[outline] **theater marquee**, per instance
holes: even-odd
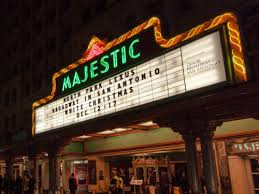
[[[244,65],[242,48],[240,42],[240,36],[235,16],[230,13],[226,13],[200,25],[184,33],[169,39],[165,39],[161,36],[159,19],[155,18],[151,19],[116,39],[106,44],[95,38],[91,42],[87,50],[81,59],[56,73],[53,77],[53,86],[51,95],[33,104],[33,112],[32,119],[33,129],[33,134],[38,134],[93,119],[161,100],[166,99],[173,98],[187,92],[214,85],[235,83],[247,80],[246,70]]]

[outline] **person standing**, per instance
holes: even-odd
[[[134,181],[135,177],[133,171],[131,174],[130,172],[129,180],[131,188],[131,194],[135,193],[134,192],[134,186],[132,182],[133,179]]]
[[[180,187],[182,188],[183,194],[188,194],[189,192],[188,178],[184,170],[183,170],[180,175],[179,179]]]
[[[0,194],[2,193],[3,183],[3,178],[1,174],[0,176]]]
[[[77,182],[75,178],[74,177],[74,173],[72,173],[70,178],[69,179],[69,186],[70,194],[75,194],[77,189]]]
[[[149,194],[155,194],[156,192],[156,175],[154,170],[150,168],[148,170],[148,177],[147,181],[148,185]]]
[[[22,179],[18,174],[15,181],[15,192],[13,193],[18,194],[22,194]]]
[[[3,188],[4,194],[9,194],[9,186],[10,188],[9,183],[10,185],[9,177],[5,174],[3,179],[3,183],[1,184],[3,184]]]
[[[28,184],[29,188],[29,194],[34,194],[35,184],[36,181],[35,180],[32,176],[29,176],[29,180]]]
[[[160,193],[163,194],[169,194],[169,179],[167,171],[163,170],[161,173],[160,180]]]
[[[117,194],[123,194],[123,187],[124,181],[123,183],[123,178],[120,172],[119,171],[118,175],[116,187],[117,187]]]
[[[118,178],[116,174],[116,172],[114,169],[111,173],[112,175],[112,179],[111,177],[109,192],[110,190],[111,194],[117,194],[117,186],[116,188]]]
[[[22,183],[23,182],[22,186],[23,184],[23,190],[24,194],[29,194],[29,176],[26,172],[24,176]]]
[[[14,175],[10,177],[9,190],[10,194],[14,194],[15,186],[15,179]]]

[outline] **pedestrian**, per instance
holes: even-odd
[[[28,184],[29,188],[29,194],[34,194],[35,184],[35,180],[33,176],[29,176],[29,180]]]
[[[162,170],[161,172],[160,181],[160,193],[163,194],[169,194],[169,179],[168,174],[166,170]]]
[[[182,189],[183,193],[183,194],[187,194],[189,193],[189,189],[188,180],[187,176],[184,170],[182,170],[179,178],[179,183]]]
[[[23,187],[23,193],[25,194],[29,194],[29,176],[27,172],[25,172],[22,183]]]
[[[117,184],[118,176],[116,175],[116,171],[114,170],[113,169],[111,175],[112,173],[112,179],[111,177],[109,192],[110,190],[111,194],[117,194]]]
[[[132,180],[136,179],[135,178],[134,173],[130,173],[129,180],[131,188],[131,194],[135,193],[134,192],[134,185],[132,184]]]
[[[14,193],[15,187],[14,189],[15,185],[15,177],[13,176],[11,176],[9,182],[9,190],[10,194],[14,194]]]
[[[156,175],[154,170],[151,166],[151,168],[148,168],[148,177],[147,182],[148,186],[149,194],[155,194],[156,190]]]
[[[70,178],[69,179],[69,186],[70,194],[75,194],[77,189],[77,182],[75,178],[74,177],[74,173],[72,173]]]
[[[2,193],[3,183],[3,178],[1,174],[0,176],[0,194]]]
[[[116,187],[117,187],[117,194],[123,194],[123,186],[124,182],[123,181],[123,176],[122,178],[123,174],[122,176],[120,171],[118,174],[118,175]]]
[[[22,194],[22,180],[21,176],[17,175],[15,182],[15,192],[13,193],[18,194]]]
[[[9,185],[10,183],[8,175],[4,174],[3,183],[3,188],[4,194],[9,194]]]
[[[34,194],[35,184],[36,181],[35,180],[33,176],[29,176],[29,180],[28,184],[29,188],[29,194]]]

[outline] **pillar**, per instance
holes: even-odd
[[[197,155],[196,144],[195,142],[198,137],[200,137],[201,143],[202,158],[203,162],[206,187],[209,194],[218,194],[218,184],[216,166],[212,140],[214,133],[215,128],[223,123],[221,121],[213,120],[214,117],[212,112],[208,113],[208,111],[204,109],[195,109],[197,110],[183,111],[169,117],[160,118],[156,118],[155,121],[157,123],[161,126],[171,127],[175,132],[179,132],[183,137],[185,143],[186,149],[186,154],[188,175],[189,187],[192,194],[198,194],[202,193],[201,189],[200,178],[198,172]]]
[[[36,194],[39,193],[39,174],[38,170],[39,172],[38,163],[38,158],[34,155],[29,155],[29,164],[30,162],[29,174],[34,178],[35,182],[35,187],[34,189]]]
[[[57,189],[57,157],[56,153],[51,152],[48,154],[49,164],[49,194],[55,194],[55,193]]]
[[[10,177],[13,175],[13,157],[11,155],[7,154],[7,157],[5,161],[6,163],[6,175]]]
[[[195,143],[197,136],[196,136],[192,134],[187,134],[189,135],[183,135],[183,137],[185,144],[186,154],[187,164],[188,178],[189,188],[191,192],[191,194],[200,194],[202,193],[201,190],[200,178],[198,173],[197,160],[197,154],[196,143]]]
[[[67,145],[70,143],[71,139],[69,138],[65,138],[53,137],[53,139],[50,139],[48,143],[48,151],[49,169],[49,194],[56,194],[60,193],[60,176],[59,172],[60,168],[60,163],[58,160],[58,155],[61,150]]]
[[[206,131],[202,133],[201,133],[200,137],[202,154],[203,166],[204,174],[205,178],[205,182],[208,194],[218,194],[218,183],[216,167],[214,151],[212,142],[214,133],[211,131]]]
[[[39,168],[39,163],[37,162],[39,162],[38,158],[35,157],[34,160],[34,172],[35,182],[36,180],[35,185],[35,193],[38,194],[39,192],[39,170],[38,166]]]
[[[153,121],[159,124],[159,126],[170,127],[172,130],[181,134],[183,139],[185,143],[186,156],[187,164],[187,169],[188,179],[189,189],[191,193],[192,194],[202,194],[200,179],[198,168],[197,156],[196,139],[198,138],[199,130],[197,130],[201,128],[200,115],[195,114],[195,115],[191,114],[191,112],[182,112],[169,118],[157,118]]]

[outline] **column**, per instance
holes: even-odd
[[[35,184],[35,193],[38,194],[39,192],[39,170],[38,166],[39,168],[38,158],[35,157],[34,160],[34,170]]]
[[[49,194],[55,194],[57,182],[57,157],[55,153],[49,153]]]
[[[196,136],[192,134],[187,134],[189,135],[183,135],[183,138],[185,142],[186,155],[187,163],[188,178],[189,188],[191,190],[191,194],[201,194],[201,187],[200,180],[198,172],[197,161],[197,154],[196,143],[195,143],[197,136]]]
[[[29,155],[29,173],[31,177],[35,180],[35,185],[34,190],[37,194],[38,192],[38,180],[39,182],[38,173],[38,163],[37,159],[35,155]]]
[[[51,194],[60,193],[60,187],[59,176],[60,176],[59,172],[60,168],[60,164],[58,161],[58,156],[59,152],[72,140],[69,138],[61,138],[55,137],[48,142],[49,147],[48,148],[49,169],[49,193]]]
[[[7,157],[5,161],[6,163],[6,175],[10,177],[13,175],[13,157],[12,156],[7,154]]]
[[[205,182],[208,194],[218,194],[218,184],[216,167],[214,151],[212,142],[214,133],[211,131],[205,131],[200,134],[201,147],[202,153],[203,167],[205,178]]]

